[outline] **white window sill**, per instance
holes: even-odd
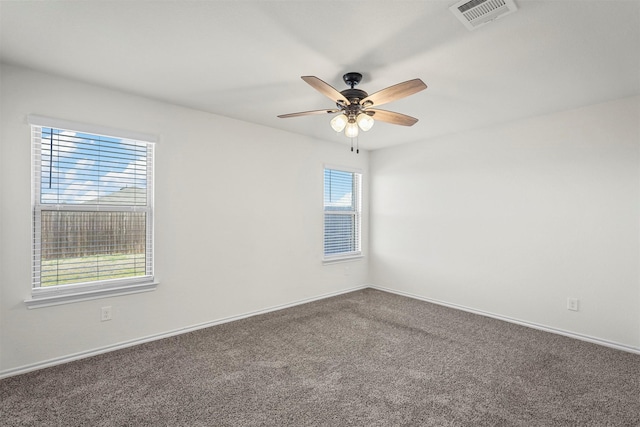
[[[337,263],[350,262],[358,261],[364,258],[365,257],[361,254],[352,254],[354,255],[337,256],[328,258],[324,258],[322,262],[323,262],[324,265],[328,265]]]
[[[80,290],[73,292],[49,292],[45,291],[34,295],[24,301],[28,309],[40,308],[57,305],[66,304],[109,297],[138,293],[145,292],[154,291],[160,282],[150,282],[107,288],[89,289],[84,291]]]

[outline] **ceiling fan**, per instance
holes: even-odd
[[[354,138],[358,136],[358,128],[367,131],[372,127],[376,120],[396,125],[411,126],[416,123],[418,119],[399,113],[373,108],[414,94],[427,88],[426,84],[420,79],[411,80],[391,86],[369,95],[363,90],[354,88],[362,79],[362,73],[350,72],[343,75],[343,81],[351,87],[340,92],[327,83],[315,76],[302,76],[301,78],[315,89],[336,103],[336,108],[301,112],[279,115],[278,118],[286,118],[302,116],[340,113],[331,120],[331,126],[337,132],[344,130],[347,137]]]

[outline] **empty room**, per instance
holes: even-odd
[[[0,1],[0,426],[640,426],[640,1],[431,0],[409,1]]]

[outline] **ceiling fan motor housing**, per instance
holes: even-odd
[[[363,91],[363,90],[351,88],[352,89],[346,89],[340,92],[340,93],[352,103],[356,103],[361,100],[366,98],[368,96],[367,92]]]
[[[357,72],[349,72],[343,75],[343,79],[346,84],[351,87],[340,92],[344,97],[348,99],[351,104],[358,104],[360,100],[364,99],[369,95],[365,91],[358,89],[354,89],[354,85],[355,86],[361,82],[362,78],[362,74]],[[339,107],[343,107],[342,105],[338,104]]]

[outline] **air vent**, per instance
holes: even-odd
[[[471,31],[494,20],[514,12],[518,9],[513,0],[463,0],[450,7],[451,12]]]

